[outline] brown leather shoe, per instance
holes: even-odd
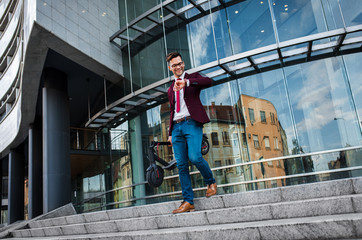
[[[186,212],[191,212],[195,210],[194,205],[193,205],[186,201],[183,201],[181,205],[180,205],[178,209],[173,210],[172,214],[173,213],[174,214]]]
[[[207,198],[212,196],[215,195],[216,195],[217,191],[217,187],[216,183],[212,183],[214,184],[209,184],[206,192],[206,196]]]

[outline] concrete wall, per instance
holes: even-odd
[[[5,119],[1,122],[0,127],[0,153],[6,149],[12,142],[15,138],[19,130],[20,126],[20,122],[22,114],[21,113],[21,95],[16,102],[13,104],[15,104],[13,108],[9,113]]]
[[[116,72],[122,75],[122,62],[121,53],[119,49],[109,42],[109,37],[116,32],[120,28],[119,21],[118,0],[108,0],[104,1],[98,0],[79,0],[75,1],[63,0],[37,0],[37,6],[36,19],[37,23],[58,37],[77,49]]]

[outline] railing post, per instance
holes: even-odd
[[[95,150],[98,150],[98,145],[97,132],[95,132],[94,140],[95,142]]]
[[[77,139],[77,149],[80,149],[79,134],[79,130],[77,129],[76,135]]]

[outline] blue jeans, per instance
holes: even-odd
[[[202,129],[202,124],[195,121],[191,119],[176,123],[175,123],[173,127],[172,134],[172,142],[174,154],[177,164],[182,191],[183,199],[193,205],[194,196],[189,171],[189,165],[188,160],[197,167],[204,179],[205,184],[211,184],[215,183],[212,172],[206,160],[202,157],[201,150],[202,138],[203,134]]]

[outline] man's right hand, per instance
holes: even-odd
[[[172,147],[172,136],[169,136],[167,141],[171,144]]]

